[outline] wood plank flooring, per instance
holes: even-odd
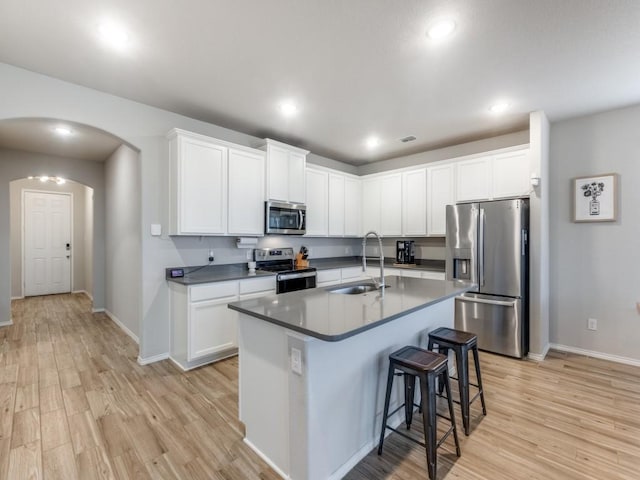
[[[237,419],[237,357],[184,374],[167,361],[143,367],[137,364],[137,345],[103,314],[90,314],[90,302],[82,295],[58,295],[14,301],[12,305],[14,326],[0,328],[0,479],[159,479],[268,480],[280,478],[242,442],[242,429]],[[462,442],[462,458],[454,457],[451,439],[438,451],[438,478],[480,480],[547,479],[640,479],[640,369],[590,358],[553,352],[541,363],[514,360],[480,352],[489,416],[481,417],[478,403],[473,406],[472,434],[465,438],[458,419]],[[377,479],[427,479],[424,450],[397,435],[389,436],[381,458],[373,451],[345,477],[350,480]],[[412,430],[420,436],[421,416],[416,416]]]

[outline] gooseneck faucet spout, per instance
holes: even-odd
[[[384,274],[384,258],[382,244],[382,237],[377,232],[373,231],[369,231],[364,235],[362,243],[362,248],[363,272],[366,272],[366,245],[368,236],[373,236],[378,239],[379,251],[380,273],[380,281],[379,283],[375,281],[375,278],[373,278],[374,283],[376,283],[376,288],[381,289],[385,289]]]

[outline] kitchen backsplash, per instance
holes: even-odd
[[[252,249],[236,248],[236,237],[198,237],[176,236],[170,238],[175,245],[184,265],[199,265],[206,264],[209,250],[213,250],[214,260],[213,264],[219,265],[223,264],[244,263],[248,261],[246,252],[252,252]],[[347,256],[360,256],[362,252],[362,240],[347,238],[306,238],[294,236],[269,235],[258,239],[256,248],[273,247],[292,247],[297,252],[302,244],[310,249],[309,258],[323,258]],[[408,238],[415,241],[415,251],[417,259],[445,260],[444,238]],[[385,257],[395,258],[395,244],[396,238],[383,238],[383,249]],[[367,255],[375,257],[378,253],[378,245],[376,239],[370,238],[367,243]]]

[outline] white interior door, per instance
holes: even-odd
[[[30,296],[71,292],[71,196],[67,194],[49,193],[25,191],[23,199],[24,203],[24,296]]]

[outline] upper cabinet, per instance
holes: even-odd
[[[368,178],[363,181],[363,233],[370,231],[375,231],[381,235],[390,236],[402,236],[402,175],[398,173],[393,174],[384,175]]]
[[[427,168],[416,169],[402,173],[402,211],[403,215],[402,222],[403,227],[402,230],[404,236],[423,236],[427,234]]]
[[[458,202],[525,196],[530,192],[530,171],[528,149],[524,149],[466,160],[457,162],[457,194],[456,198]]]
[[[328,232],[329,236],[336,236],[340,237],[345,235],[345,177],[337,173],[330,173],[328,176],[329,181],[328,186]]]
[[[212,142],[206,137],[173,129],[168,135],[170,151],[170,220],[169,235],[220,235],[226,233],[227,223],[227,167],[228,147]]]
[[[439,236],[445,235],[446,231],[446,205],[455,204],[455,164],[445,164],[427,168],[427,231],[428,235]]]
[[[279,142],[270,139],[266,139],[267,144],[260,148],[266,152],[267,160],[266,199],[286,202],[299,203],[305,203],[306,199],[305,188],[306,158],[308,151]]]
[[[306,228],[306,236],[326,236],[328,233],[328,173],[324,171],[308,168],[306,174],[307,201],[306,204],[307,209]]]
[[[228,233],[234,235],[262,235],[264,231],[265,165],[265,153],[257,150],[229,148],[228,153]]]
[[[345,175],[344,182],[344,235],[352,237],[362,236],[362,182],[359,178]]]
[[[262,235],[264,231],[263,219],[265,154],[261,151],[174,128],[167,136],[169,143],[170,170],[169,181],[170,212],[169,235]]]

